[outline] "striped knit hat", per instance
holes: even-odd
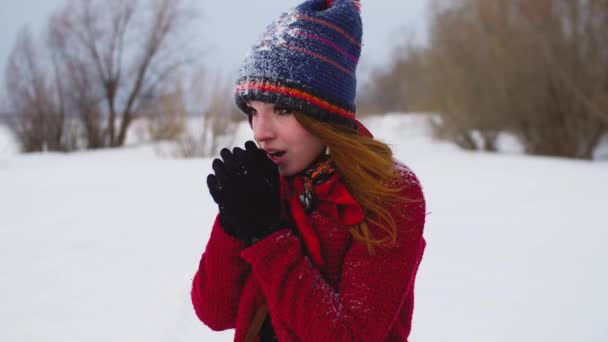
[[[269,26],[259,42],[253,46],[240,69],[235,92],[236,103],[243,112],[248,113],[247,102],[255,100],[273,103],[308,115],[320,121],[337,123],[355,127],[356,66],[361,52],[362,23],[360,16],[360,0],[306,0],[304,3],[282,15]]]

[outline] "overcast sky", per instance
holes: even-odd
[[[304,0],[197,0],[203,15],[201,26],[204,41],[200,45],[206,47],[205,61],[208,66],[229,74],[238,68],[248,48],[260,35],[271,21],[283,12],[299,4]],[[426,39],[427,8],[429,0],[362,0],[362,16],[364,24],[363,49],[358,71],[362,77],[372,68],[385,65],[393,49],[407,32],[412,32],[418,42]],[[34,33],[39,33],[51,13],[63,4],[65,0],[9,0],[0,0],[0,76],[4,74],[7,58],[13,46],[17,31],[26,24],[30,24]],[[2,76],[0,82],[5,83]]]

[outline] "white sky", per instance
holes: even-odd
[[[247,49],[259,36],[270,22],[283,12],[301,3],[304,0],[242,0],[222,1],[198,0],[203,16],[201,28],[204,39],[200,44],[208,51],[205,57],[206,64],[214,69],[218,69],[224,72],[232,72],[237,69]],[[359,74],[362,78],[371,68],[384,65],[389,58],[391,52],[398,43],[403,40],[404,33],[413,32],[419,42],[426,38],[427,7],[429,0],[362,0],[362,16],[364,23],[364,46],[359,66]],[[43,1],[27,0],[14,1],[0,0],[0,76],[4,74],[7,58],[13,46],[17,31],[26,24],[31,25],[34,33],[38,33],[44,25],[49,15],[63,4],[64,0],[47,0]],[[1,76],[0,83],[4,84],[4,77]]]

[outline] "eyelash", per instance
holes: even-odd
[[[281,107],[275,107],[274,110],[278,115],[288,115],[292,114],[292,111],[290,109]],[[248,107],[248,116],[253,116],[257,113],[255,109],[251,107]]]

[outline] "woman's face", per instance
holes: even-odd
[[[291,111],[287,109],[275,106],[274,104],[257,101],[253,101],[248,104],[251,109],[251,126],[253,130],[254,137],[261,149],[265,150],[269,158],[278,166],[279,174],[283,176],[292,176],[306,169],[321,153],[325,148],[320,139],[308,132],[297,120]]]

